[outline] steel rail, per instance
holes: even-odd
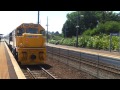
[[[27,68],[28,72],[32,77],[34,79],[36,79],[32,73],[31,72],[29,68]]]
[[[40,66],[41,69],[49,75],[54,79],[58,79],[50,73],[42,67]]]

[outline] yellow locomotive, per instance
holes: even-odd
[[[45,36],[45,29],[39,24],[27,23],[23,23],[10,33],[9,36],[10,37],[9,40],[9,44],[13,45],[12,46],[12,52],[14,56],[15,56],[18,61],[19,62],[23,65],[29,65],[44,64],[46,60],[46,51],[45,38],[44,34]]]

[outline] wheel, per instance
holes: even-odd
[[[16,48],[14,49],[12,49],[13,56],[14,56],[17,61],[18,59],[18,52],[16,52]]]
[[[17,51],[15,56],[16,60],[18,60],[18,53]]]

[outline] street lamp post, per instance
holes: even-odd
[[[78,11],[77,24],[76,29],[77,27],[76,36],[76,47],[78,47],[78,36],[79,24],[79,18],[80,20],[79,15],[79,11]],[[80,15],[80,17],[85,17],[82,15]]]
[[[65,39],[67,36],[67,29],[68,29],[67,25],[65,25]]]
[[[79,25],[77,25],[76,28],[77,28],[76,35],[76,47],[78,47],[78,31]]]
[[[78,47],[78,32],[79,24],[78,26],[79,22],[79,13],[78,11],[77,23],[76,29],[77,27],[76,36],[76,47]]]

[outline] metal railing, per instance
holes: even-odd
[[[97,55],[91,54],[80,52],[70,50],[66,49],[59,48],[47,46],[47,54],[48,58],[55,59],[60,61],[64,63],[77,69],[81,70],[90,74],[98,78],[103,78],[101,79],[106,78],[104,79],[109,78],[107,79],[111,78],[110,79],[118,78],[116,79],[120,78],[120,59],[117,59],[105,57],[99,55],[99,54]]]

